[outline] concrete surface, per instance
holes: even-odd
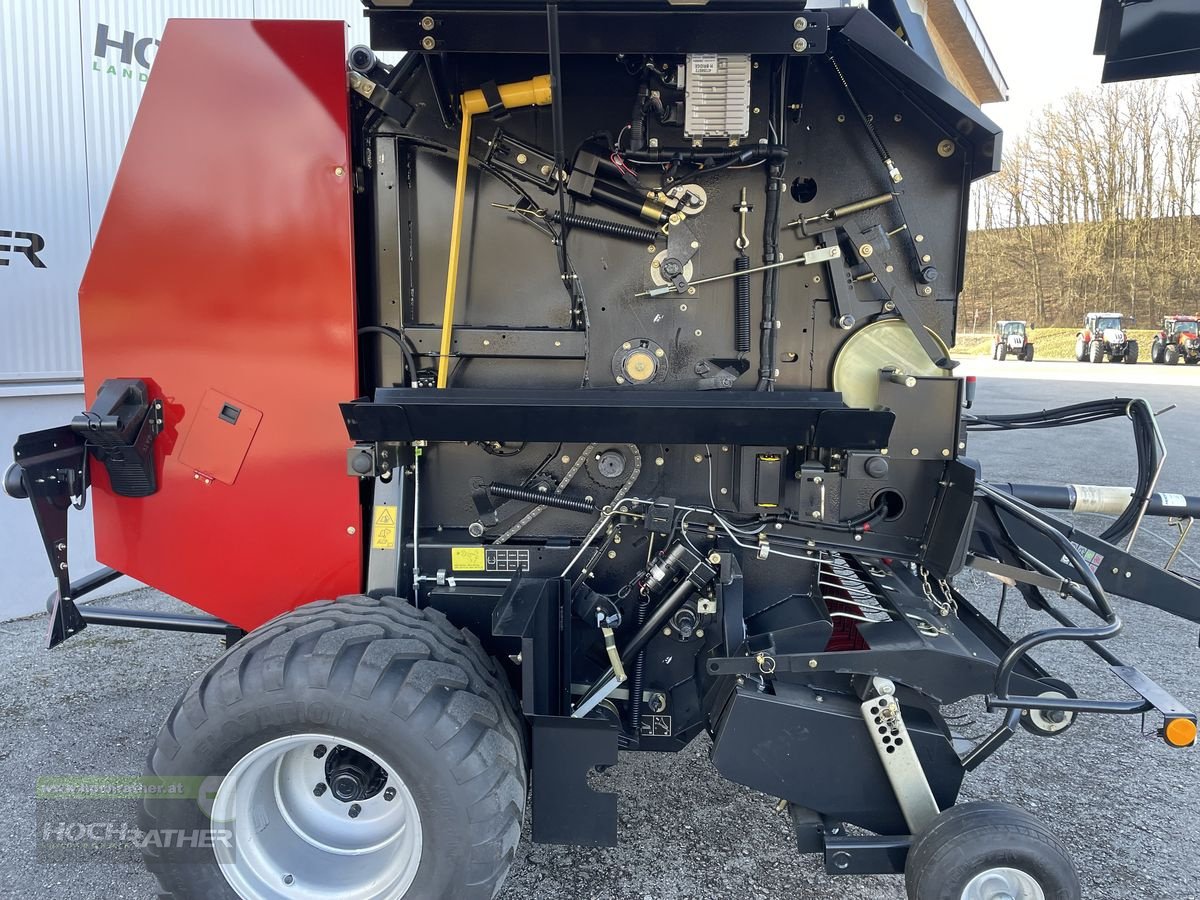
[[[37,853],[34,787],[36,776],[84,773],[138,773],[161,720],[187,684],[221,651],[217,638],[92,628],[51,654],[42,650],[44,618],[0,624],[0,749],[0,844],[6,851],[0,870],[0,897],[65,900],[154,898],[154,882],[133,862],[46,863]],[[886,900],[904,897],[901,878],[836,879],[825,875],[817,860],[795,854],[789,826],[772,799],[719,779],[706,761],[706,739],[677,755],[625,754],[621,765],[596,780],[619,796],[623,844],[614,850],[521,845],[502,898],[584,898],[632,900],[820,897]],[[1022,732],[965,783],[964,799],[1008,798],[1045,819],[1073,852],[1088,898],[1163,900],[1200,896],[1200,810],[1196,751],[1175,751],[1154,737],[1140,735],[1138,720],[1090,716],[1059,739],[1037,739]],[[1200,453],[1200,427],[1194,414],[1197,395],[1180,383],[1127,386],[1014,378],[1008,370],[1086,372],[1084,365],[1003,363],[979,366],[979,409],[993,412],[1027,410],[1109,395],[1145,395],[1159,408],[1174,402],[1184,408],[1161,420],[1171,451],[1161,483],[1164,490],[1199,493],[1195,469]],[[1062,431],[975,435],[970,448],[993,480],[1133,483],[1132,443],[1125,422],[1113,422]],[[1109,645],[1193,708],[1200,708],[1197,626],[1118,598],[1126,632]],[[1070,679],[1084,696],[1123,696],[1121,685],[1085,651],[1050,648],[1036,655],[1045,666]],[[956,584],[988,611],[994,610],[997,590],[981,578],[960,576]],[[1138,546],[1149,559],[1165,558],[1166,525],[1153,521]],[[140,591],[120,602],[165,610],[179,604],[151,591]],[[1004,620],[1010,632],[1030,629],[1040,622],[1014,602]],[[977,721],[965,733],[979,735],[992,720],[974,702],[967,707]],[[851,778],[831,755],[824,778]],[[1103,372],[1124,376],[1130,368],[1103,366]],[[1199,575],[1185,560],[1178,567]]]

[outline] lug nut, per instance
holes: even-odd
[[[361,806],[356,803],[350,806],[348,813],[351,818],[357,818],[361,811]]]
[[[384,792],[383,796],[385,800],[390,802],[395,798],[396,794],[396,789],[389,787]]]
[[[327,785],[323,782],[316,784],[313,791],[315,797],[319,797],[323,796],[327,790]]]
[[[318,745],[313,752],[314,757],[318,759],[323,758],[327,752],[327,748],[323,745]]]

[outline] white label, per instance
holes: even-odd
[[[1159,493],[1158,497],[1163,506],[1172,507],[1177,507],[1186,508],[1187,502],[1185,495],[1174,493]]]
[[[689,55],[688,59],[691,72],[697,74],[713,74],[718,72],[719,66],[719,58],[718,54],[696,54]]]

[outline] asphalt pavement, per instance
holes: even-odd
[[[194,676],[222,652],[217,638],[92,627],[51,653],[43,650],[45,618],[0,623],[0,846],[0,897],[34,900],[146,899],[155,897],[155,882],[133,861],[109,858],[56,862],[42,849],[34,786],[39,775],[138,774],[162,719]],[[680,755],[624,754],[620,765],[596,778],[596,786],[619,794],[622,845],[610,850],[522,844],[501,898],[694,899],[829,897],[884,900],[903,897],[902,879],[828,877],[817,859],[796,854],[786,815],[776,812],[774,799],[721,780],[707,762],[708,742],[702,738]],[[1129,718],[1091,716],[1057,739],[1038,739],[1022,732],[965,782],[964,799],[1008,799],[1044,818],[1066,843],[1077,861],[1087,898],[1165,900],[1200,896],[1200,768],[1196,751],[1172,750]],[[1025,411],[1105,396],[1145,396],[1157,408],[1179,406],[1160,420],[1170,450],[1159,489],[1199,494],[1200,426],[1196,413],[1200,370],[1177,368],[976,360],[965,367],[979,378],[977,408],[987,412]],[[1115,421],[1066,430],[974,435],[968,452],[982,461],[986,477],[998,481],[1132,484],[1135,465],[1128,423]],[[1198,627],[1134,603],[1115,600],[1126,629],[1110,646],[1193,708],[1200,708]],[[1120,684],[1086,651],[1049,648],[1035,655],[1045,666],[1070,680],[1083,696],[1122,696]],[[1137,549],[1150,560],[1164,560],[1172,531],[1156,520],[1145,527]],[[962,575],[955,584],[988,612],[994,610],[999,590],[984,578]],[[115,602],[141,608],[174,609],[180,604],[153,591],[138,591]],[[1009,603],[1005,624],[1010,633],[1045,624],[1018,603]],[[971,734],[982,733],[993,719],[973,702]],[[832,754],[821,777],[853,778]],[[1192,562],[1180,559],[1176,568],[1200,575]]]

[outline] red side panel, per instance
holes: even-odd
[[[356,358],[344,25],[332,22],[174,20],[169,23],[127,146],[80,291],[85,379],[89,399],[105,378],[142,377],[165,403],[166,429],[156,442],[161,489],[148,499],[127,499],[112,494],[102,466],[95,464],[93,498],[97,551],[100,561],[241,627],[250,628],[295,605],[361,588],[361,515],[357,482],[345,474],[346,433],[336,404],[356,396]]]

